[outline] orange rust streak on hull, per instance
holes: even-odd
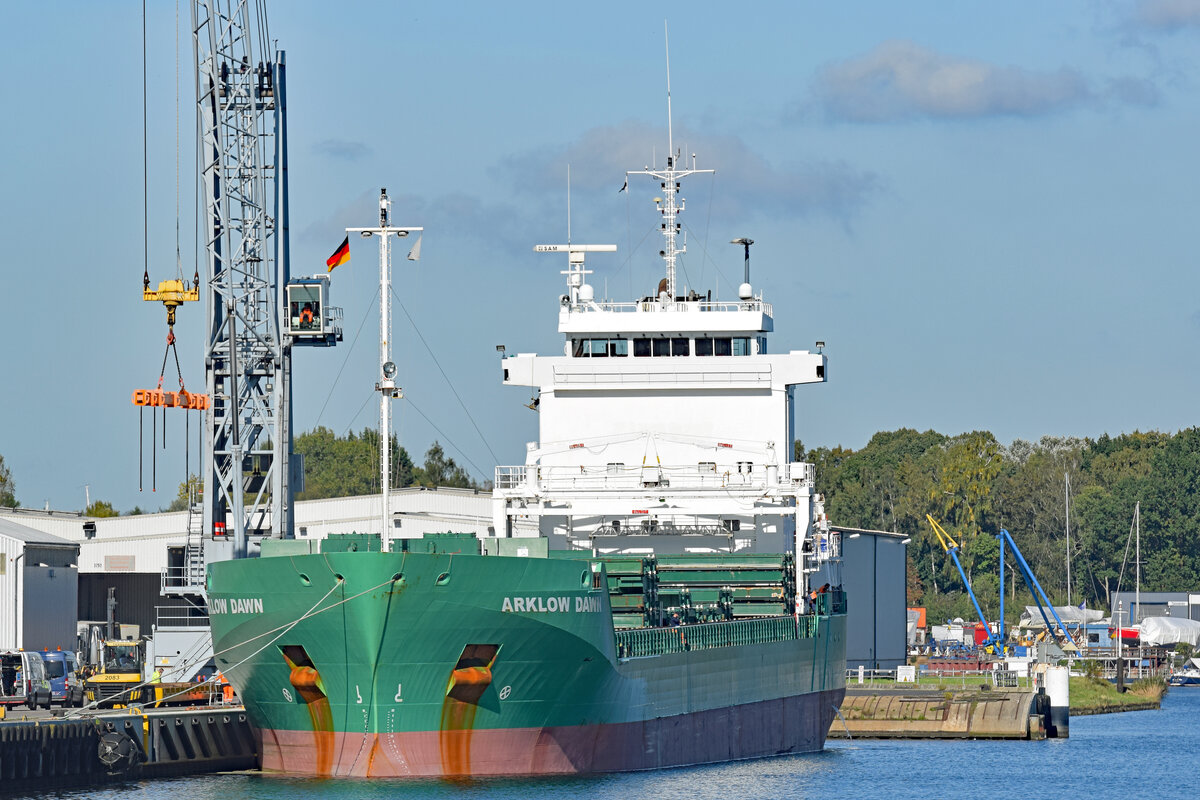
[[[473,774],[471,767],[471,747],[473,735],[473,728],[478,707],[473,703],[464,703],[447,696],[443,703],[440,729],[438,733],[442,768],[441,774],[453,776]]]

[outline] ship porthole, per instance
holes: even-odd
[[[398,572],[392,576],[391,581],[394,583],[403,581],[403,574]]]
[[[345,579],[343,575],[339,573],[335,573],[334,576],[336,581],[340,583],[344,583]]]
[[[299,575],[300,582],[304,585],[307,586],[311,585],[311,580],[307,574],[301,573]]]
[[[450,574],[447,572],[443,572],[437,577],[436,582],[437,585],[445,585],[449,583],[450,578]]]

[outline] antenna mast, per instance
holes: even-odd
[[[668,152],[665,170],[647,167],[642,170],[627,171],[625,176],[640,174],[659,178],[663,196],[655,199],[656,205],[663,217],[661,228],[665,241],[664,249],[660,251],[666,266],[666,292],[669,300],[673,300],[677,295],[676,265],[678,256],[686,252],[686,245],[677,245],[677,238],[681,233],[681,224],[676,220],[685,207],[684,199],[678,197],[681,179],[694,174],[715,173],[710,169],[700,170],[695,167],[695,154],[692,155],[692,165],[690,169],[677,169],[680,154],[674,149],[670,86],[669,59],[669,45],[666,23],[664,21],[664,35],[668,45],[666,53],[667,67]]]

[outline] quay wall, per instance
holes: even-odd
[[[69,786],[97,785],[143,777],[163,777],[257,768],[259,763],[257,738],[241,706],[206,709],[125,711],[88,717],[65,718],[26,713],[23,718],[0,721],[0,784],[5,792],[44,790]]]
[[[848,689],[840,709],[841,715],[833,720],[829,732],[830,738],[1027,739],[1043,739],[1047,737],[1049,706],[1046,695],[1027,690],[925,690],[913,688],[904,690],[876,690]]]

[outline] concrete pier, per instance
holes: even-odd
[[[934,690],[911,687],[900,689],[848,689],[841,707],[841,717],[835,717],[829,731],[829,738],[1018,739],[1034,740],[1047,738],[1050,709],[1047,695],[1029,690],[999,689]]]
[[[141,777],[157,777],[258,768],[257,740],[242,707],[216,707],[199,709],[130,711],[126,710],[75,718],[29,713],[0,722],[0,779],[5,791],[39,790],[67,786],[95,785]]]

